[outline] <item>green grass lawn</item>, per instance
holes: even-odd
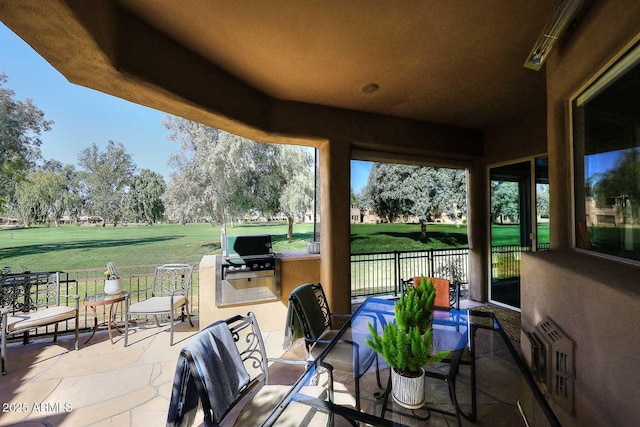
[[[104,268],[109,260],[119,266],[149,265],[176,262],[198,263],[203,255],[221,253],[219,228],[206,224],[168,225],[106,227],[65,225],[60,227],[0,228],[0,267],[7,266],[17,272],[25,270],[38,271]],[[419,224],[353,224],[351,233],[352,253],[385,252],[397,250],[411,250],[467,247],[466,225],[429,224],[427,228],[428,235],[425,241],[421,240]],[[228,235],[271,234],[275,252],[305,251],[307,242],[313,239],[313,224],[294,224],[294,239],[286,240],[287,225],[283,223],[269,224],[255,224],[227,227]]]
[[[189,224],[184,226],[172,225],[102,227],[66,225],[60,227],[0,228],[0,266],[9,266],[14,271],[22,271],[26,268],[32,271],[67,270],[90,268],[104,268],[109,261],[115,262],[117,266],[145,265],[178,262],[199,262],[203,255],[221,253],[220,236],[219,228],[208,224]],[[275,252],[299,251],[306,250],[307,241],[312,240],[313,224],[295,224],[294,229],[294,238],[290,241],[286,239],[287,224],[275,225],[250,225],[233,227],[227,226],[227,234],[272,234]]]
[[[492,236],[492,246],[513,245],[520,245],[519,224],[508,224],[504,225],[496,224],[492,224],[491,230]],[[538,243],[549,243],[549,223],[540,223],[538,226]]]
[[[467,231],[466,225],[436,224],[428,224],[426,241],[422,239],[419,224],[389,223],[391,224],[351,224],[351,250],[353,254],[375,252],[389,252],[397,250],[415,250],[455,248],[468,246]]]

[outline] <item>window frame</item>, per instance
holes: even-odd
[[[574,251],[631,265],[640,266],[640,260],[579,247],[578,242],[579,235],[578,224],[578,205],[577,196],[585,193],[583,189],[578,190],[576,186],[578,182],[584,183],[584,177],[577,179],[577,172],[584,174],[584,166],[578,168],[576,159],[577,151],[584,151],[584,147],[576,149],[579,139],[577,135],[585,128],[577,129],[577,116],[583,114],[576,111],[593,99],[622,77],[635,68],[640,68],[640,40],[625,49],[608,63],[600,72],[596,74],[572,97],[568,101],[568,122],[570,150],[571,192],[572,244]],[[581,159],[584,164],[584,154]],[[584,199],[580,202],[584,204]]]

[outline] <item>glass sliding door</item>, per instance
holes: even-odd
[[[548,203],[548,189],[547,158],[540,158],[491,168],[489,173],[490,185],[490,222],[491,234],[490,239],[491,253],[489,301],[514,308],[520,308],[520,265],[522,252],[548,249],[549,240],[548,229],[549,210]]]

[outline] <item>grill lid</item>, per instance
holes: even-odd
[[[236,263],[241,259],[247,261],[253,261],[263,259],[273,259],[271,235],[246,235],[244,236],[226,236],[226,243],[225,256],[228,261]]]

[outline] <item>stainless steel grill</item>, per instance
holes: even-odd
[[[249,235],[247,236],[226,236],[223,251],[223,256],[219,258],[219,265],[217,266],[216,305],[220,306],[244,304],[254,302],[274,300],[280,299],[279,260],[272,252],[272,241],[270,235]]]

